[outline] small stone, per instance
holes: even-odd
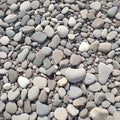
[[[30,2],[29,1],[25,1],[21,3],[23,4],[20,5],[20,11],[26,11],[30,9]]]
[[[118,7],[114,6],[116,7],[113,7],[107,10],[107,15],[110,17],[114,17],[116,14],[118,10]]]
[[[11,62],[7,62],[5,63],[4,64],[4,68],[6,69],[10,69],[12,65]]]
[[[2,102],[3,101],[4,102],[5,101],[6,103],[7,99],[7,93],[3,93],[0,98]],[[0,108],[2,108],[1,106]]]
[[[55,63],[57,64],[63,59],[64,55],[62,51],[57,49],[53,51],[52,57]]]
[[[8,77],[11,83],[13,83],[17,81],[18,77],[18,72],[13,70],[14,69],[10,69],[8,72]]]
[[[19,76],[18,80],[18,84],[23,88],[25,88],[29,85],[30,81],[26,78],[22,76]]]
[[[15,14],[8,14],[10,15],[6,16],[4,20],[6,21],[4,22],[10,23],[15,22],[17,19],[17,15]]]
[[[68,111],[70,115],[75,116],[77,116],[79,112],[79,110],[75,108],[72,104],[68,104],[67,108],[67,112]]]
[[[78,98],[74,100],[73,101],[73,105],[76,107],[81,107],[85,106],[86,102],[87,104],[87,99],[85,97],[82,97]]]
[[[101,90],[101,85],[97,82],[95,82],[95,83],[89,86],[89,90],[93,92],[97,92]]]
[[[27,93],[28,93],[27,89],[22,89],[21,94],[21,99],[23,100],[27,97]]]
[[[42,50],[42,54],[43,53],[47,56],[48,56],[52,53],[52,49],[49,47],[42,47],[41,52]]]
[[[56,82],[52,80],[48,80],[48,87],[50,90],[54,90],[56,85]]]
[[[10,41],[10,39],[6,36],[4,36],[0,38],[0,43],[3,45],[8,45]]]
[[[106,98],[109,102],[114,103],[115,101],[115,97],[113,93],[106,92],[108,93],[105,93]]]
[[[3,85],[3,87],[5,90],[9,90],[11,88],[11,84],[9,83],[7,83]]]
[[[74,3],[75,0],[63,0],[67,3]]]
[[[35,29],[34,26],[23,26],[25,27],[21,27],[20,29],[23,33],[27,34],[28,33],[32,33],[34,30]]]
[[[19,53],[17,59],[16,60],[21,63],[25,60],[29,52],[29,50],[30,49],[26,48],[22,50],[23,51]]]
[[[33,72],[31,68],[28,68],[25,72],[25,77],[27,78],[31,78]]]
[[[106,120],[106,119],[108,115],[108,111],[105,109],[97,107],[93,108],[90,112],[90,117],[94,120]]]
[[[35,60],[34,58],[33,64],[37,66],[38,67],[40,67],[42,65],[43,61],[45,58],[45,54],[41,51],[39,51],[36,55]]]
[[[70,62],[71,66],[78,66],[82,61],[82,57],[80,55],[72,54],[70,58]]]
[[[120,118],[120,112],[118,111],[113,114],[113,119],[115,120],[119,120]]]
[[[31,6],[32,9],[38,9],[40,4],[39,1],[36,0],[32,2],[30,6]]]
[[[47,37],[47,35],[45,33],[41,32],[37,32],[33,33],[33,35],[31,37],[32,41],[40,43],[44,43],[46,41]]]
[[[20,41],[22,38],[22,32],[20,32],[16,34],[13,39],[18,42],[20,42]]]
[[[108,33],[107,38],[108,41],[110,41],[116,38],[117,34],[118,34],[117,31],[110,31],[112,32]]]
[[[69,24],[69,26],[74,26],[76,23],[76,21],[74,17],[70,17],[68,22]]]
[[[81,96],[82,95],[82,91],[79,87],[75,86],[71,86],[70,89],[69,93],[69,97],[72,99],[75,99]]]
[[[0,113],[2,113],[5,108],[5,103],[1,101],[0,102]]]
[[[28,97],[30,101],[33,101],[37,99],[39,94],[39,87],[37,86],[33,86],[33,87],[29,89],[28,93]]]
[[[80,117],[82,118],[86,118],[88,114],[88,110],[86,109],[82,109],[80,112]]]
[[[114,69],[112,73],[113,76],[120,76],[120,70]]]
[[[8,71],[5,69],[0,69],[0,75],[3,75],[7,73]]]
[[[45,90],[42,90],[38,98],[39,102],[44,103],[47,101],[47,94]]]
[[[101,34],[102,38],[106,38],[107,36],[108,30],[106,28],[102,30]]]
[[[79,51],[81,52],[85,52],[89,50],[90,47],[88,43],[86,42],[82,42],[79,47]]]
[[[52,37],[54,34],[54,30],[51,26],[47,25],[45,28],[44,32],[45,32],[48,37]]]
[[[101,28],[104,24],[104,20],[101,18],[96,18],[92,23],[92,27],[95,29]]]
[[[112,72],[108,66],[104,63],[101,62],[98,66],[98,80],[101,84],[105,84],[107,81],[109,77],[111,72]]]
[[[97,1],[96,2],[92,2],[90,5],[91,8],[97,11],[99,11],[101,8],[101,3]]]
[[[120,12],[118,12],[115,17],[116,19],[120,20]]]
[[[95,38],[100,38],[101,36],[101,31],[98,29],[97,29],[93,31],[93,36],[94,34]]]
[[[36,77],[33,79],[33,83],[34,85],[39,87],[41,89],[45,88],[47,86],[47,82],[46,78],[42,77],[38,77],[40,76]]]
[[[87,85],[89,85],[95,82],[96,80],[97,82],[97,80],[96,76],[90,73],[87,73],[84,81],[83,82]]]
[[[43,104],[38,101],[37,100],[36,107],[36,111],[38,115],[43,116],[48,115],[50,111],[49,107],[47,105]]]
[[[54,113],[56,119],[59,120],[66,120],[67,118],[67,112],[65,108],[61,107],[60,108],[56,108],[55,112]]]
[[[86,74],[86,73],[85,69],[81,68],[77,69],[69,68],[65,68],[65,72],[63,73],[66,77],[67,80],[72,83],[76,83],[81,81],[85,78]]]
[[[0,51],[0,58],[3,59],[7,58],[7,53],[5,52]]]
[[[62,87],[66,85],[67,84],[67,80],[64,76],[63,78],[59,79],[57,83],[58,85],[58,86]]]
[[[12,90],[11,89],[8,93],[8,99],[11,101],[13,101],[17,99],[20,95],[20,91],[18,89],[14,91]]]
[[[26,113],[30,113],[31,112],[31,108],[30,101],[28,99],[24,101],[24,112]]]
[[[66,92],[64,88],[59,88],[58,91],[58,93],[61,99],[62,98],[65,96]]]
[[[62,25],[57,27],[57,31],[60,36],[60,37],[64,38],[67,37],[69,31],[67,27]]]
[[[87,9],[84,9],[80,11],[80,13],[83,19],[87,19],[88,11]]]
[[[11,114],[15,114],[17,110],[17,105],[13,102],[8,102],[6,105],[6,111]]]
[[[107,53],[111,50],[111,43],[106,42],[104,43],[100,43],[98,49],[98,51],[102,52]]]

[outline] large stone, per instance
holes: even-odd
[[[47,37],[47,35],[45,33],[41,32],[35,32],[32,36],[32,38],[31,36],[32,41],[40,43],[44,43],[46,41]]]
[[[77,69],[69,68],[65,68],[65,70],[63,74],[65,75],[67,80],[72,83],[76,83],[81,81],[84,80],[85,76],[86,76],[86,72],[85,69],[81,68]]]
[[[11,114],[15,114],[17,110],[17,105],[13,102],[8,102],[6,105],[6,111]]]
[[[108,111],[105,109],[97,107],[93,108],[90,112],[90,117],[94,120],[106,120],[106,119],[108,115]]]

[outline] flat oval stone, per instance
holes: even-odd
[[[85,78],[86,74],[86,73],[85,69],[81,68],[77,69],[70,68],[66,68],[65,71],[64,75],[65,75],[68,81],[72,83],[76,83],[81,81]]]
[[[5,52],[0,51],[0,58],[5,59],[7,57],[7,53]]]

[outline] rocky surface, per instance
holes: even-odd
[[[120,0],[44,0],[0,0],[0,120],[120,120],[120,47]]]

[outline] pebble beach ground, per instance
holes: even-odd
[[[118,0],[0,0],[0,120],[120,120],[120,1]]]

